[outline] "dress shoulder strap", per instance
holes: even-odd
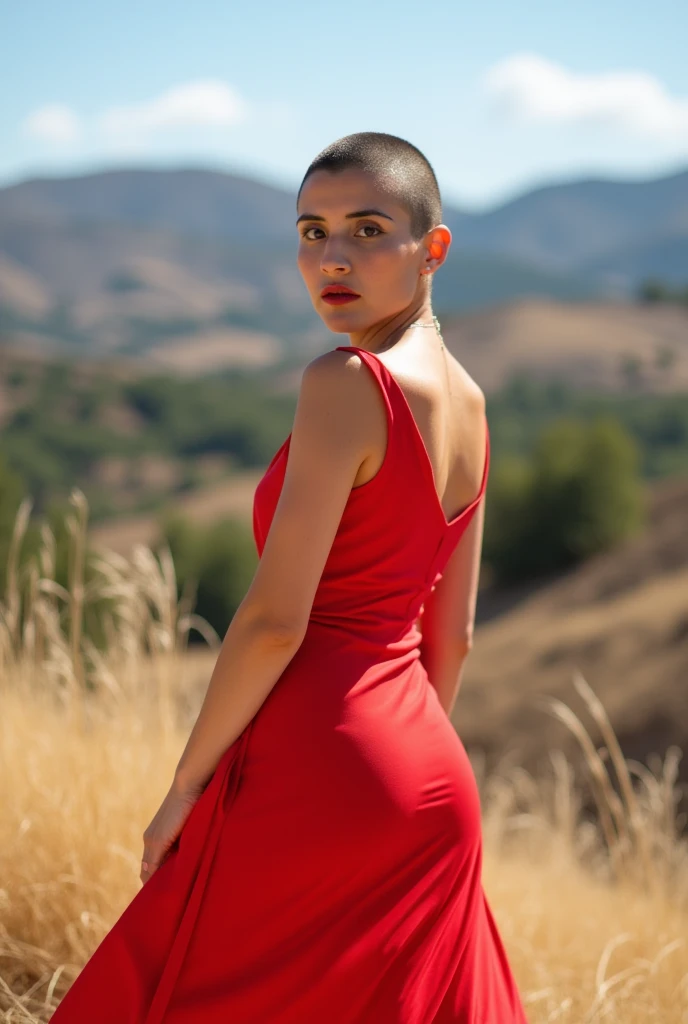
[[[394,408],[390,396],[388,388],[388,381],[389,373],[383,363],[372,353],[365,349],[354,346],[341,345],[336,347],[337,350],[355,352],[371,370],[377,381],[383,396],[387,413],[389,430],[391,430],[394,419]]]

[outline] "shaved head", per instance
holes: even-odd
[[[306,180],[314,173],[321,170],[335,173],[354,168],[367,172],[408,211],[412,238],[417,242],[432,228],[441,222],[442,216],[441,198],[435,174],[429,162],[419,149],[400,137],[380,132],[360,132],[340,138],[321,151],[310,164],[301,183],[297,197],[297,203]]]

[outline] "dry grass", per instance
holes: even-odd
[[[85,584],[87,509],[81,493],[72,495],[70,585],[62,591],[54,582],[54,542],[46,530],[39,560],[19,579],[18,554],[30,507],[23,506],[17,520],[6,596],[0,603],[0,801],[0,1019],[6,1022],[44,1021],[101,938],[138,890],[142,832],[164,794],[186,738],[192,709],[184,704],[187,639],[192,625],[203,631],[211,647],[220,639],[192,615],[190,594],[178,602],[170,552],[135,548],[129,560],[105,550],[92,558],[96,576]],[[584,788],[559,750],[551,751],[551,772],[537,779],[519,767],[476,774],[484,797],[485,887],[506,944],[531,1024],[641,1024],[688,1021],[688,852],[677,814],[676,749],[651,769],[624,758],[602,706],[581,676],[575,686],[605,745],[598,750],[582,720],[568,705],[550,698],[546,706],[576,737],[589,768],[588,785]],[[97,651],[82,629],[86,605],[101,602],[106,644]],[[582,812],[589,785],[597,812],[593,817]]]

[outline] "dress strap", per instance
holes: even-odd
[[[395,417],[394,404],[391,398],[388,385],[389,372],[382,362],[372,353],[365,349],[354,346],[339,345],[335,349],[345,351],[354,352],[360,356],[365,364],[369,367],[377,381],[383,397],[387,414],[388,437],[387,448],[389,449],[392,436]]]

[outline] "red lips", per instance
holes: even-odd
[[[331,305],[343,305],[357,300],[360,296],[351,289],[343,285],[331,284],[324,287],[321,292],[321,297],[324,302]]]
[[[324,287],[321,292],[321,297],[325,298],[327,295],[347,295],[355,297],[360,297],[356,292],[344,285],[331,284]]]

